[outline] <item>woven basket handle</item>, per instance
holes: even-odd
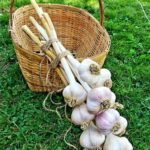
[[[100,22],[101,26],[104,26],[104,11],[103,7],[102,0],[98,0],[99,4],[100,16]],[[9,9],[10,17],[10,28],[12,24],[12,18],[13,20],[12,15],[14,11],[14,0],[10,0],[10,11]]]

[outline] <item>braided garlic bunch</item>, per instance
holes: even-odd
[[[127,120],[119,114],[119,113],[116,109],[121,107],[122,105],[116,102],[116,95],[111,91],[112,83],[111,77],[111,73],[108,69],[102,68],[97,63],[92,60],[88,58],[80,62],[76,59],[75,59],[71,53],[66,53],[66,55],[60,58],[60,65],[62,66],[68,85],[64,88],[63,92],[63,96],[67,104],[71,107],[73,107],[73,110],[71,116],[72,123],[76,125],[80,125],[83,130],[83,132],[80,137],[80,145],[85,149],[89,149],[120,150],[133,150],[132,146],[129,141],[125,138],[120,136],[124,134],[127,126]],[[41,47],[42,43],[46,43],[51,41],[51,48],[44,51],[47,56],[52,57],[51,53],[59,56],[68,51],[66,49],[63,45],[58,39],[54,26],[49,15],[45,12],[37,4],[35,0],[31,0],[31,2],[41,20],[43,27],[32,17],[30,17],[30,20],[41,35],[44,41],[41,42],[32,32],[27,26],[23,26],[22,28],[31,38],[37,44]]]

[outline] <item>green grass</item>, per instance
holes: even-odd
[[[112,71],[114,84],[113,89],[117,96],[118,101],[124,104],[125,109],[120,113],[128,119],[129,123],[126,135],[129,138],[133,145],[135,150],[150,150],[150,89],[150,43],[150,25],[144,16],[140,6],[136,0],[104,0],[105,8],[105,26],[110,35],[112,43],[110,53],[104,66]],[[62,119],[59,119],[56,114],[43,110],[42,106],[42,102],[46,95],[46,93],[35,93],[29,90],[21,73],[19,66],[11,40],[11,39],[8,33],[8,17],[7,12],[9,1],[7,0],[1,0],[0,3],[0,150],[31,150],[35,149],[46,150],[46,149],[53,150],[65,150],[69,149],[64,142],[63,138],[66,131],[70,126],[70,124],[65,118],[63,109],[59,110],[62,115]],[[89,1],[81,0],[63,0],[65,1],[57,0],[58,1],[52,0],[48,2],[57,3],[59,2],[69,4],[86,9],[94,15],[98,20],[99,18],[97,0],[87,0]],[[67,137],[67,141],[79,146],[78,141],[81,130],[75,125]],[[149,0],[141,0],[142,3],[149,18],[150,18],[150,4]],[[55,101],[61,101],[63,104],[63,99],[61,94],[55,94],[54,97]],[[17,0],[15,4],[18,7],[30,1]],[[56,105],[51,107],[55,109]]]

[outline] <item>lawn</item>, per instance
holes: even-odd
[[[133,145],[135,150],[150,150],[150,73],[150,23],[145,17],[140,5],[137,0],[104,0],[105,16],[105,26],[111,38],[112,43],[109,55],[104,66],[111,70],[113,77],[113,91],[116,93],[118,101],[124,105],[125,109],[120,113],[128,119],[129,124],[126,135]],[[61,119],[54,113],[45,111],[42,106],[42,103],[47,93],[33,93],[28,87],[22,75],[8,31],[8,16],[7,12],[9,5],[9,0],[0,0],[0,150],[31,150],[35,149],[46,150],[65,150],[69,149],[63,140],[64,135],[70,126],[71,125],[65,117],[63,108],[59,109],[62,119]],[[48,0],[52,3],[64,3],[79,7],[87,10],[99,20],[99,16],[98,5],[96,0]],[[77,146],[79,145],[78,141],[81,131],[78,126],[74,125],[66,140]],[[150,19],[150,0],[141,0],[141,2],[149,19]],[[16,0],[15,5],[17,8],[30,2],[29,0]],[[53,99],[61,102],[64,104],[63,99],[61,94],[54,94]],[[71,110],[67,110],[68,114],[72,111]],[[55,109],[56,105],[51,107]],[[42,0],[46,2],[47,0]]]

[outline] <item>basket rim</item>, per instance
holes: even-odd
[[[73,9],[78,12],[82,14],[82,15],[89,16],[91,20],[92,19],[95,22],[97,26],[103,29],[105,34],[108,39],[108,47],[100,54],[108,53],[110,48],[111,42],[110,36],[109,35],[106,29],[104,28],[106,27],[101,26],[101,25],[95,17],[86,10],[84,9],[69,5],[61,4],[51,4],[39,3],[39,6],[47,7],[52,6],[52,7],[54,6],[59,8],[63,7],[65,8],[69,8],[70,10]],[[14,11],[15,12],[11,15],[13,16],[12,19],[12,27],[11,25],[10,30],[13,42],[16,48],[17,46],[18,48],[26,53],[31,54],[29,55],[34,55],[35,57],[35,54],[34,54],[21,46],[17,41],[16,39],[14,42],[13,37],[15,40],[16,38],[17,40],[16,35],[13,31],[14,25],[14,19],[13,19],[18,11],[19,11],[26,8],[27,7],[34,7],[31,4],[27,5],[21,7]],[[96,55],[95,55],[89,58],[93,59],[96,58]],[[77,58],[80,60],[85,59],[83,58]],[[39,57],[40,60],[40,57],[41,56],[37,56],[37,58]],[[56,9],[55,7],[54,9]]]
[[[44,57],[42,56],[36,55],[36,54],[31,52],[24,48],[23,48],[18,44],[16,44],[13,40],[14,46],[15,48],[20,50],[24,53],[26,53],[30,55],[30,56],[34,56],[34,58],[35,58],[39,61]],[[103,56],[108,54],[109,50],[105,50],[107,51],[103,51],[100,55],[99,53],[99,56]],[[86,59],[81,57],[79,58],[75,58],[81,62],[83,59]],[[95,59],[98,57],[94,55],[95,56],[90,57],[91,59]]]

